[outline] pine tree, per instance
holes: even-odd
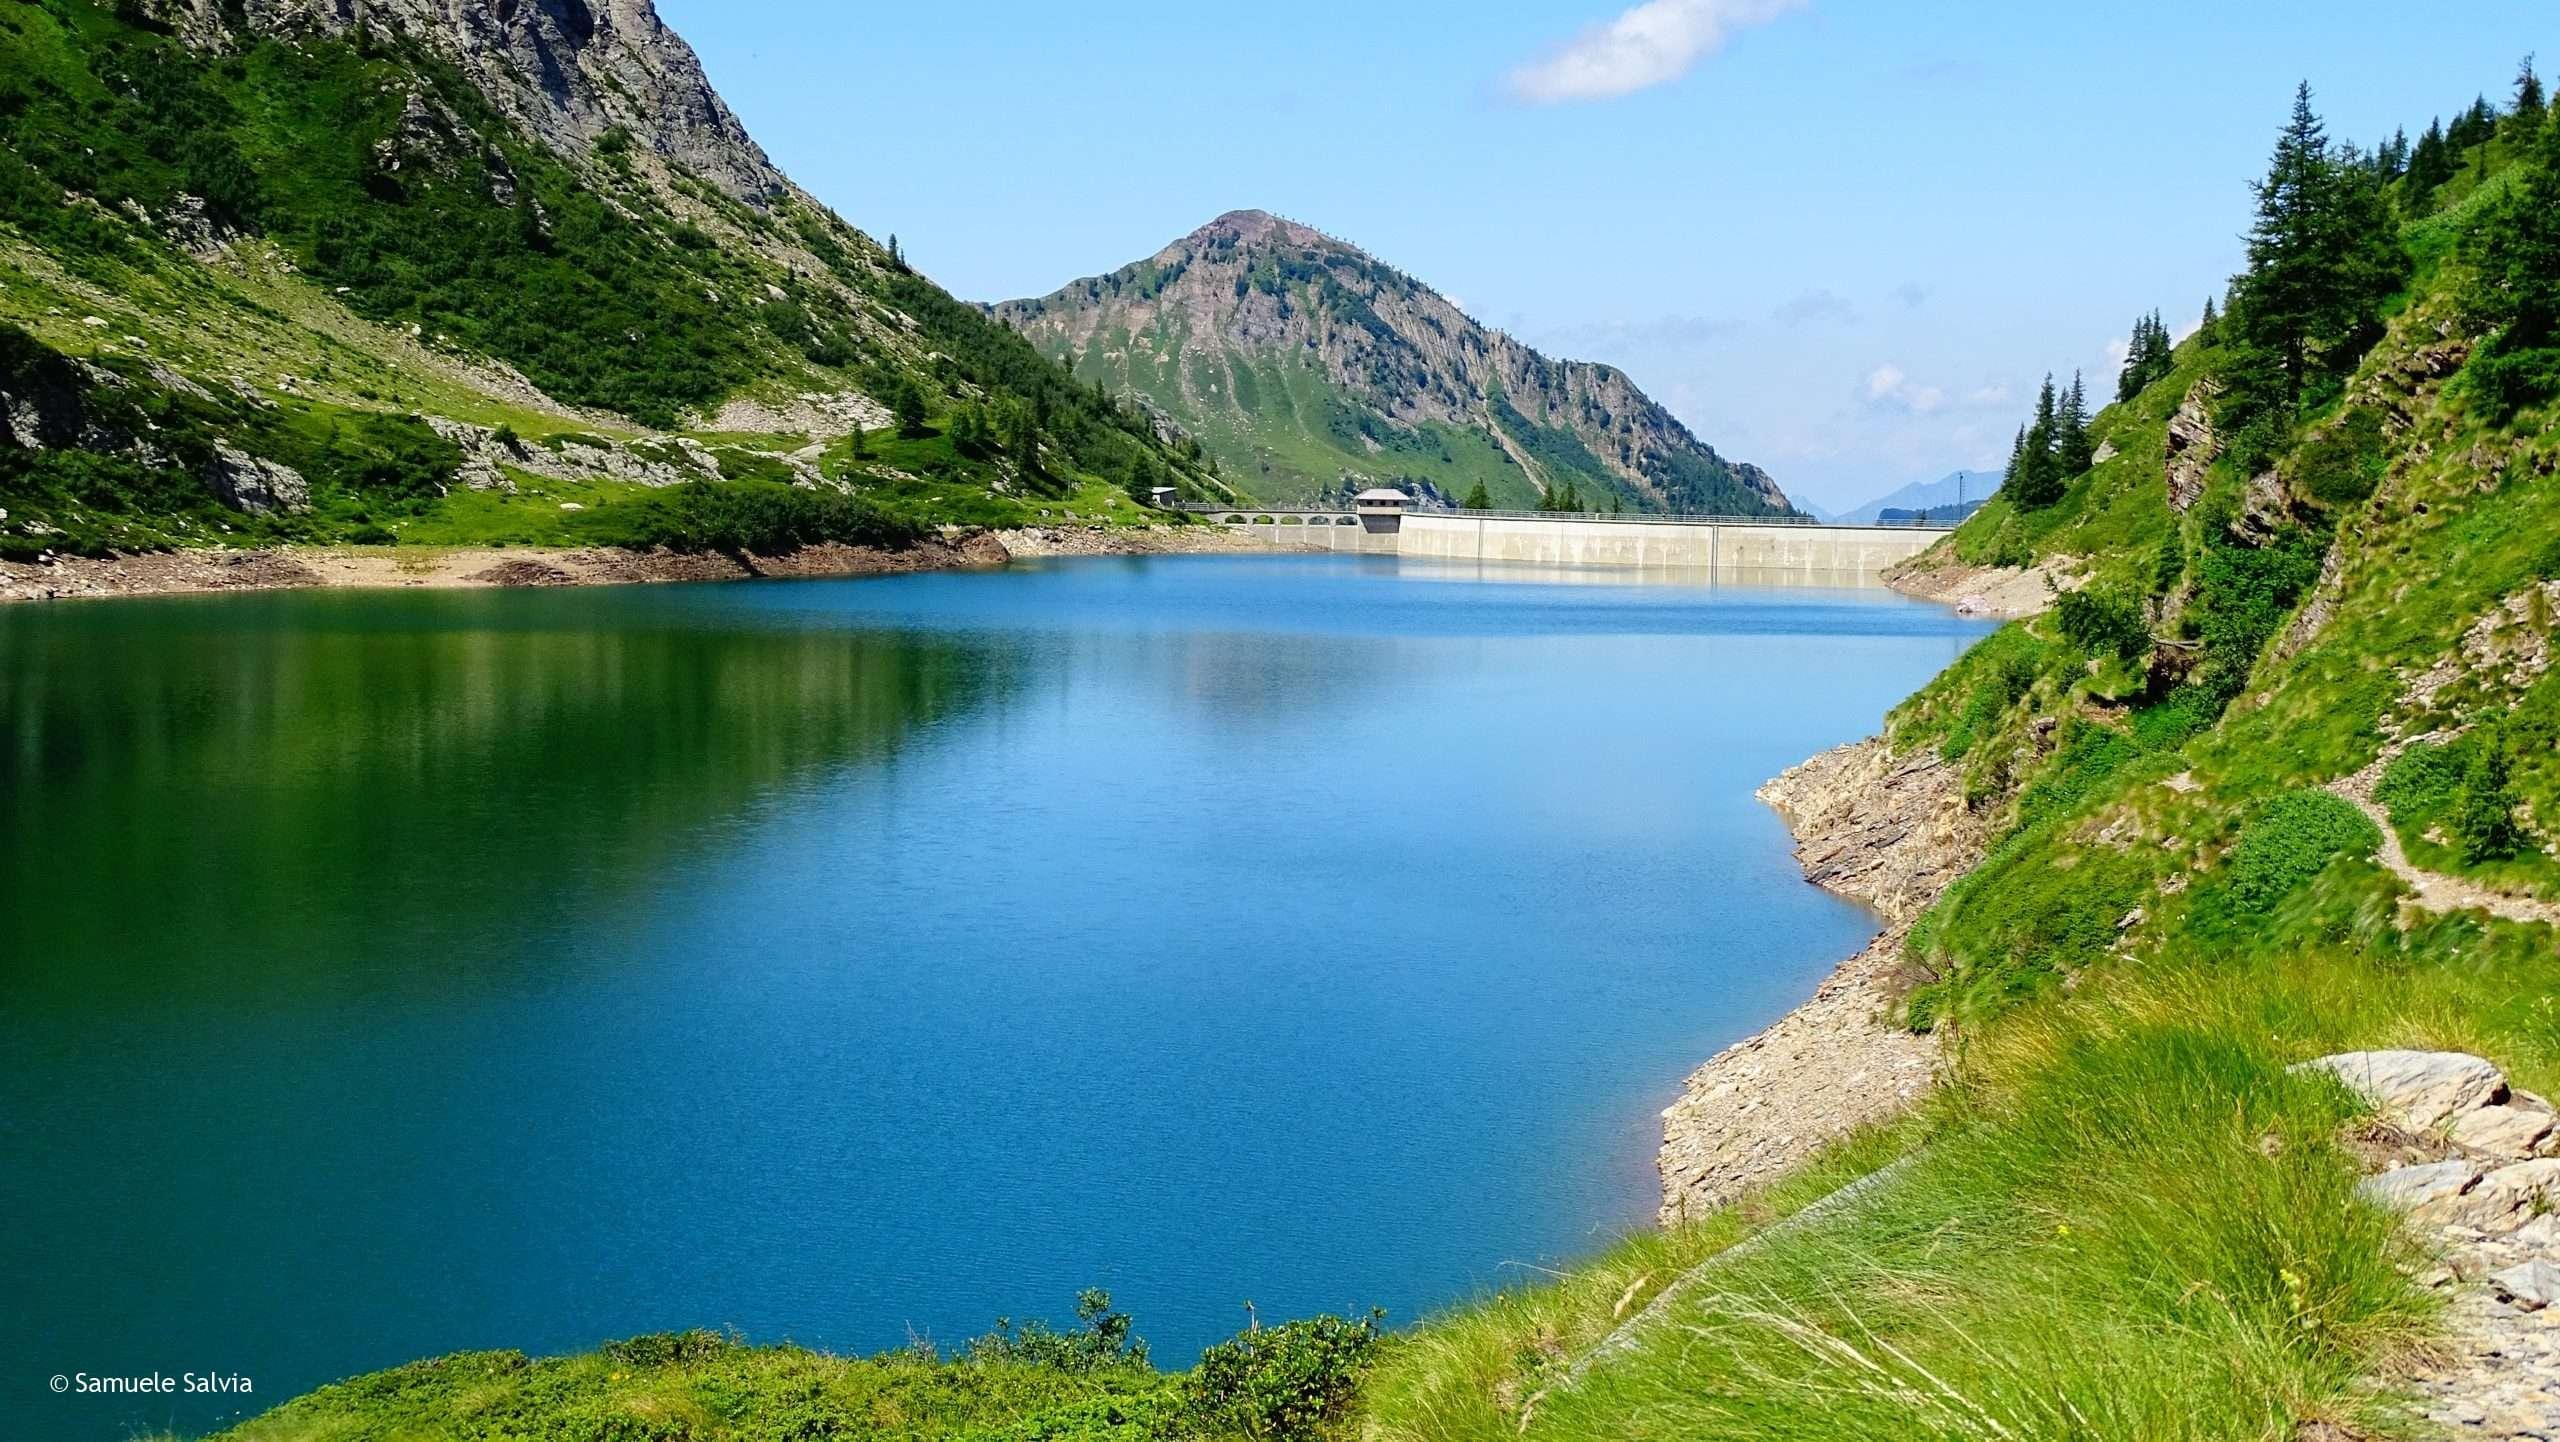
[[[2472,276],[2462,299],[2472,318],[2497,330],[2471,368],[2478,387],[2506,415],[2560,392],[2560,121],[2546,120],[2531,156],[2510,193],[2476,225],[2465,247]]]
[[[2076,371],[2072,384],[2063,396],[2057,413],[2055,453],[2057,475],[2066,478],[2078,477],[2088,472],[2094,465],[2094,447],[2088,430],[2089,418],[2082,375]],[[2154,317],[2154,333],[2164,348],[2167,338]]]
[[[902,377],[892,386],[890,402],[891,410],[901,436],[908,439],[918,439],[928,434],[926,400],[912,378]]]
[[[850,455],[857,460],[869,458],[868,434],[865,428],[857,422],[853,426],[849,435]]]
[[[2332,152],[2306,83],[2298,89],[2290,121],[2280,136],[2265,179],[2256,186],[2257,214],[2248,238],[2249,269],[2242,279],[2232,317],[2247,355],[2237,369],[2244,382],[2231,395],[2243,422],[2268,414],[2286,427],[2317,381],[2349,368],[2379,331],[2380,306],[2397,284],[2404,259],[2379,181],[2366,165],[2344,163]]]
[[[2514,99],[2506,121],[2506,134],[2510,140],[2520,145],[2532,143],[2538,137],[2547,113],[2544,88],[2535,70],[2535,57],[2529,53],[2521,62]]]
[[[2058,502],[2065,494],[2067,478],[2062,474],[2058,452],[2061,399],[2050,374],[2043,382],[2034,418],[2025,433],[2017,476],[2011,491],[2012,502],[2022,511],[2040,510]]]
[[[1475,483],[1462,502],[1463,509],[1474,511],[1491,511],[1492,501],[1486,484],[1480,478]]]
[[[2200,344],[2211,347],[2219,342],[2220,318],[2215,299],[2209,295],[2205,303],[2197,335]]]

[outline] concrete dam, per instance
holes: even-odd
[[[1278,547],[1522,565],[1692,571],[1844,585],[1876,585],[1885,570],[1926,550],[1947,533],[1944,528],[1915,525],[1832,525],[1752,518],[1592,516],[1414,510],[1364,497],[1356,511],[1227,508],[1203,514]]]

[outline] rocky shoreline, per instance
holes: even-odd
[[[824,544],[775,558],[615,549],[462,548],[438,549],[285,547],[259,550],[191,550],[103,558],[55,557],[39,562],[0,562],[0,603],[93,598],[335,588],[414,589],[513,588],[856,576],[999,566],[1018,559],[1053,556],[1236,552],[1265,549],[1251,539],[1220,529],[1185,527],[1113,528],[1090,527],[958,532],[895,550]]]
[[[1959,772],[1930,751],[1897,758],[1883,739],[1874,738],[1818,756],[1765,785],[1758,795],[1789,822],[1809,881],[1877,911],[1887,924],[1872,944],[1840,966],[1809,1000],[1773,1025],[1721,1053],[1689,1077],[1680,1098],[1664,1112],[1665,1138],[1657,1163],[1663,1188],[1660,1218],[1668,1225],[1715,1210],[1854,1130],[1889,1119],[1926,1092],[1938,1073],[1938,1044],[1896,1025],[1891,1016],[1910,985],[1902,950],[1911,926],[1939,894],[1982,858],[1986,828],[1964,805]]]

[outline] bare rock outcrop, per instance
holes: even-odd
[[[2560,1116],[2546,1100],[2512,1088],[2498,1066],[2463,1053],[2388,1051],[2328,1056],[2295,1069],[2332,1074],[2369,1107],[2391,1154],[2420,1157],[2367,1178],[2360,1189],[2368,1201],[2407,1216],[2435,1259],[2420,1280],[2448,1295],[2443,1343],[2415,1357],[2408,1376],[2393,1381],[2415,1393],[2426,1420],[2468,1436],[2514,1442],[2560,1436],[2560,1216],[2560,1159],[2553,1156]]]
[[[297,470],[278,462],[255,457],[225,441],[218,441],[205,470],[205,481],[225,505],[254,514],[304,511],[310,508],[310,486]]]
[[[790,185],[711,85],[694,50],[661,20],[651,0],[152,0],[151,7],[192,43],[215,50],[236,44],[235,23],[262,34],[342,34],[363,26],[430,45],[455,62],[490,102],[521,128],[564,156],[583,159],[608,132],[621,129],[641,145],[738,199],[754,201],[786,194]],[[400,145],[433,145],[446,130],[431,107],[412,96],[412,116],[403,115]]]
[[[2207,473],[2223,452],[2223,444],[2215,431],[2211,405],[2221,392],[2218,384],[2206,379],[2195,384],[2168,423],[2165,468],[2169,502],[2173,510],[2184,514],[2202,497]]]

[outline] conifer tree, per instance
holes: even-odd
[[[2441,122],[2432,122],[2413,147],[2403,182],[2402,208],[2408,215],[2419,216],[2432,213],[2434,193],[2454,175],[2454,166]]]
[[[2220,318],[2215,299],[2209,295],[2205,303],[2197,334],[2200,343],[2206,346],[2218,344]]]
[[[2497,330],[2471,368],[2479,389],[2505,414],[2560,393],[2560,121],[2546,120],[2516,186],[2475,228],[2465,246],[2472,276],[2463,296],[2465,308],[2477,322]]]
[[[1472,511],[1488,511],[1492,509],[1492,501],[1484,480],[1478,479],[1463,500],[1461,508]]]
[[[2011,498],[2014,505],[2023,511],[2041,510],[2059,501],[2065,492],[2067,478],[2061,472],[2057,448],[2061,400],[2050,374],[2042,385],[2035,415],[2024,436]]]
[[[2265,179],[2257,184],[2257,213],[2248,238],[2249,270],[2240,280],[2232,317],[2244,354],[2236,359],[2229,402],[2240,425],[2265,416],[2286,427],[2315,383],[2349,368],[2379,332],[2380,306],[2397,284],[2405,261],[2379,180],[2367,166],[2345,162],[2330,147],[2306,82],[2298,89],[2290,121],[2280,136]]]
[[[2070,388],[2061,398],[2056,421],[2055,461],[2057,475],[2067,479],[2086,474],[2094,464],[2094,449],[2088,428],[2090,418],[2087,406],[2082,375],[2076,371]],[[2165,348],[2166,338],[2155,317],[2153,322],[2154,334]]]
[[[927,411],[925,397],[911,378],[901,377],[892,387],[890,401],[891,411],[901,436],[908,439],[917,439],[927,434]]]
[[[2537,138],[2548,113],[2544,89],[2535,69],[2535,57],[2529,53],[2521,62],[2513,104],[2510,108],[2505,129],[2510,140],[2520,145],[2530,144]]]

